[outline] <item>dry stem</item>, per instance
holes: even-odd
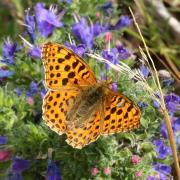
[[[174,162],[177,176],[178,180],[180,180],[180,169],[178,160],[177,149],[173,133],[171,121],[167,111],[164,99],[164,97],[160,83],[159,79],[158,74],[153,61],[151,57],[148,49],[142,34],[140,29],[137,23],[133,13],[130,7],[129,9],[130,11],[134,21],[136,27],[144,45],[147,55],[147,56],[151,62],[152,63],[152,67],[155,73],[155,76],[157,84],[160,94],[160,99],[161,103],[162,113],[164,117],[168,133],[168,135],[170,143],[171,149],[172,149]]]

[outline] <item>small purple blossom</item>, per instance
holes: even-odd
[[[108,26],[107,25],[103,25],[98,23],[94,23],[96,24],[93,24],[91,28],[91,32],[92,32],[94,37],[95,37],[101,34],[106,32],[108,30]]]
[[[121,45],[117,46],[117,48],[119,53],[119,57],[121,60],[129,58],[131,54],[129,50],[128,50],[122,45]]]
[[[31,97],[36,93],[38,92],[38,84],[36,82],[32,81],[30,85],[29,91],[27,92],[27,96],[30,97]]]
[[[174,133],[178,132],[179,130],[180,132],[180,118],[172,117],[171,116],[172,128]],[[166,125],[164,121],[161,126],[160,131],[162,135],[164,138],[168,138],[168,135]]]
[[[80,44],[76,46],[76,45],[68,43],[64,44],[71,49],[77,54],[82,57],[82,55],[83,57],[86,51],[86,48],[84,44]]]
[[[153,106],[156,108],[160,108],[160,106],[159,101],[158,103],[155,99],[153,102]]]
[[[112,48],[109,50],[103,50],[101,54],[103,58],[104,58],[110,61],[111,63],[116,64],[118,63],[119,55],[118,49],[116,48]]]
[[[30,49],[29,53],[30,57],[35,58],[41,59],[41,51],[40,47],[36,46],[34,46]]]
[[[153,169],[156,171],[158,171],[158,172],[163,174],[166,175],[170,174],[172,169],[171,168],[171,167],[165,164],[157,163],[153,165]]]
[[[137,106],[138,104],[138,107],[143,108],[145,108],[149,105],[145,102],[142,101],[138,102]]]
[[[30,161],[29,160],[25,160],[20,158],[15,157],[12,162],[12,164],[11,171],[15,173],[20,173],[29,168],[30,166]]]
[[[167,95],[164,97],[167,109],[171,112],[169,113],[174,113],[178,110],[180,109],[180,97],[177,95],[173,93],[172,93],[168,95]]]
[[[58,163],[53,162],[49,160],[48,165],[47,180],[61,180],[61,177],[60,168],[58,164]]]
[[[148,176],[146,180],[157,180],[157,178],[153,176]]]
[[[167,157],[167,156],[172,154],[171,148],[169,146],[165,145],[164,141],[162,140],[156,140],[155,139],[154,144],[156,148],[156,151],[158,155],[158,158],[163,159]]]
[[[149,68],[147,66],[143,65],[141,65],[140,70],[144,77],[147,78],[149,76],[150,72]]]
[[[112,30],[118,30],[128,26],[131,25],[132,21],[132,20],[129,16],[125,15],[122,15],[118,21],[115,25],[110,25],[109,29]]]
[[[117,64],[119,60],[123,60],[125,58],[129,57],[129,54],[127,50],[124,49],[126,48],[121,47],[121,48],[119,47],[117,48],[112,48],[109,50],[103,50],[101,54],[102,57],[110,61],[111,63],[116,64]],[[106,65],[106,69],[108,66],[109,65]]]
[[[118,87],[117,83],[113,82],[115,83],[112,83],[112,89],[113,91],[117,91]]]
[[[55,7],[53,10],[53,6],[50,10],[45,9],[44,4],[42,3],[37,3],[35,7],[35,12],[37,24],[38,28],[40,32],[43,37],[47,37],[52,34],[56,27],[57,28],[62,27],[63,25],[63,23],[59,21],[61,20],[60,19],[62,18],[61,14],[56,15],[55,11],[56,11]]]
[[[3,58],[2,62],[6,64],[13,65],[15,64],[14,60],[15,56],[16,51],[17,53],[18,48],[17,44],[12,42],[9,38],[8,39],[4,41],[2,48]]]
[[[103,71],[101,73],[101,80],[105,80],[105,75]]]
[[[22,90],[19,88],[17,88],[14,90],[18,97],[19,96],[22,94]]]
[[[11,71],[0,68],[0,78],[5,78],[13,75],[14,73],[15,72]]]
[[[0,136],[0,145],[2,145],[7,144],[8,138],[5,136]]]
[[[29,13],[30,9],[29,9],[25,12],[26,14],[25,15],[25,19],[24,19],[27,30],[27,32],[30,38],[32,43],[34,44],[34,43],[36,36],[36,30],[34,16],[30,15]]]
[[[72,31],[75,35],[81,42],[82,43],[86,45],[87,45],[88,48],[92,48],[93,44],[93,33],[91,32],[91,28],[89,27],[85,18],[81,18],[80,21],[74,24],[73,23],[72,30]]]
[[[43,97],[45,96],[47,91],[44,89],[40,91],[41,98],[45,98]]]

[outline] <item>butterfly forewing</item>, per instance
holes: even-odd
[[[73,86],[77,87],[78,86],[86,86],[91,85],[97,83],[96,78],[87,64],[77,55],[74,52],[67,48],[59,44],[53,43],[47,43],[43,45],[42,50],[42,58],[44,66],[45,72],[45,83],[48,88],[55,90],[55,89],[59,89],[64,86],[72,88]]]

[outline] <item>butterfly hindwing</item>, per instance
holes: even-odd
[[[48,88],[55,90],[59,89],[63,87],[67,87],[71,88],[74,86],[86,86],[95,84],[97,82],[94,74],[89,67],[82,58],[75,54],[74,52],[67,48],[59,44],[53,43],[47,42],[49,43],[44,44],[42,48],[42,58],[44,66],[45,72],[45,83]]]
[[[108,95],[106,99],[105,106],[105,111],[103,131],[102,134],[106,135],[120,132],[124,132],[132,130],[139,127],[140,123],[140,109],[128,98],[124,95],[111,91]]]
[[[76,148],[80,149],[86,145],[87,145],[93,142],[100,136],[101,130],[100,126],[101,116],[100,112],[95,112],[95,114],[90,117],[87,121],[87,122],[83,128],[74,128],[73,130],[69,131],[66,132],[67,136],[67,138],[66,142],[73,147]]]
[[[43,119],[44,119],[46,124],[53,130],[59,134],[62,134],[66,132],[67,126],[66,119],[66,115],[69,110],[73,104],[75,100],[75,99],[79,92],[78,91],[70,90],[68,91],[48,91],[43,101]]]

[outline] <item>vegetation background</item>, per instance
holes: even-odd
[[[142,72],[149,83],[153,81],[148,69],[137,60],[142,57],[139,51],[138,47],[142,45],[142,41],[133,25],[120,27],[115,27],[117,22],[121,16],[126,15],[131,16],[128,7],[132,8],[138,23],[140,27],[152,57],[160,76],[167,107],[171,116],[174,132],[179,152],[180,150],[180,121],[179,117],[180,89],[180,63],[179,59],[180,55],[180,2],[177,0],[108,0],[44,0],[46,11],[53,4],[58,4],[58,12],[66,11],[62,19],[65,24],[63,28],[55,28],[52,34],[43,37],[40,29],[36,28],[36,37],[33,43],[31,42],[32,34],[28,37],[29,30],[25,20],[25,15],[27,15],[27,9],[29,9],[31,15],[37,18],[37,13],[35,16],[35,6],[41,1],[31,0],[0,0],[0,43],[1,47],[0,52],[1,56],[0,91],[0,179],[20,180],[23,179],[47,179],[51,180],[68,179],[125,179],[129,180],[134,179],[146,179],[151,180],[176,178],[172,156],[167,137],[167,132],[160,109],[157,103],[148,97],[145,92],[137,88],[136,84],[126,80],[127,76],[123,75],[117,79],[118,85],[118,89],[136,102],[142,110],[141,128],[135,131],[101,138],[96,142],[86,147],[81,151],[73,149],[64,142],[65,138],[59,136],[47,128],[42,121],[41,113],[42,98],[45,92],[42,82],[43,76],[42,64],[39,59],[38,48],[32,53],[22,41],[19,35],[23,36],[32,46],[36,48],[42,43],[49,41],[56,41],[61,43],[65,43],[69,42],[68,33],[70,33],[77,44],[86,44],[83,40],[76,35],[72,33],[71,29],[76,22],[74,17],[85,17],[89,25],[90,24],[109,22],[114,29],[112,29],[93,39],[93,46],[97,52],[102,55],[105,50],[104,46],[108,44],[106,40],[111,41],[111,47],[116,47],[118,43],[122,44],[126,53],[130,51],[132,56],[123,62],[127,64],[132,68],[142,67]],[[7,47],[7,37],[10,37],[11,43],[17,43],[21,50],[16,47],[17,53],[12,55],[14,64],[7,63],[7,57],[5,53],[10,50]],[[98,78],[102,77],[101,71],[105,68],[102,64],[99,65],[100,69],[94,69],[96,64],[90,58],[85,57],[95,71]],[[111,70],[109,70],[108,76],[116,77],[116,74]],[[112,54],[108,55],[110,61],[114,58]],[[152,89],[156,90],[152,82]],[[118,56],[122,55],[122,51]]]

